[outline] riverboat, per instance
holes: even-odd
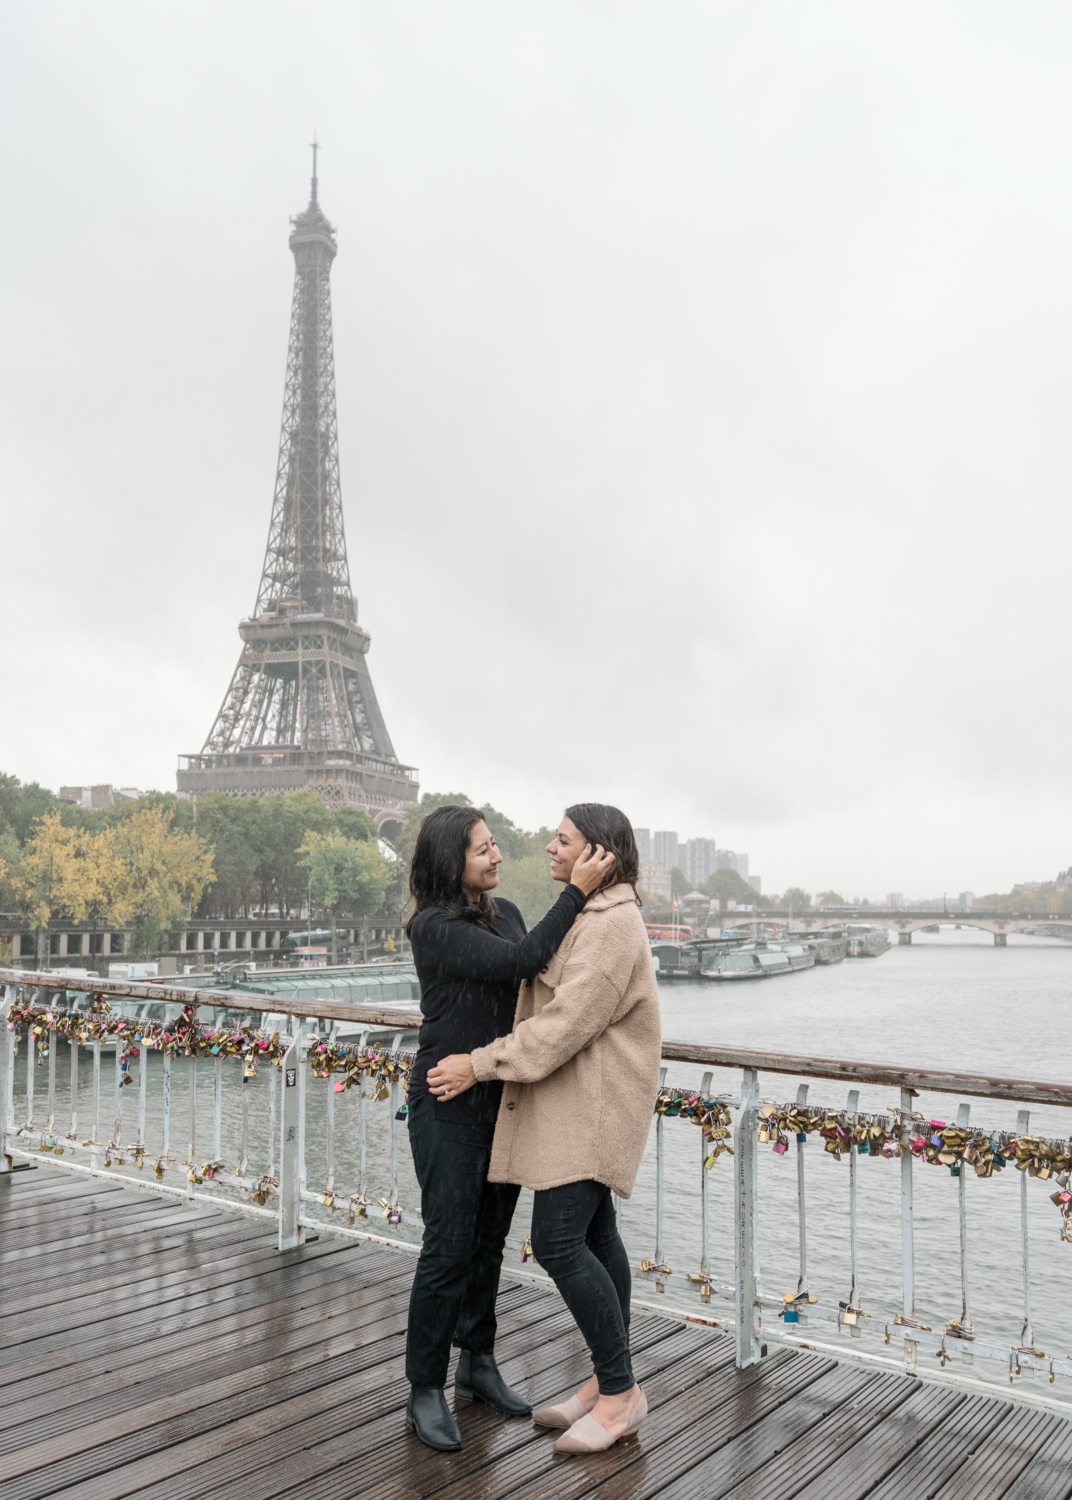
[[[692,957],[691,946],[687,948],[681,943],[653,941],[651,945],[653,963],[660,980],[691,978],[695,972],[695,964],[688,961]]]
[[[811,952],[817,965],[829,965],[843,961],[846,957],[848,940],[847,935],[844,931],[803,934],[801,940],[806,949]]]
[[[761,945],[747,945],[730,951],[710,954],[704,967],[700,968],[698,978],[712,982],[734,982],[772,977],[810,968],[815,964],[815,956],[802,944],[773,942]]]
[[[852,923],[846,927],[848,957],[878,957],[890,947],[889,935],[886,928],[864,923]]]

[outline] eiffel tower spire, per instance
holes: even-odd
[[[244,644],[234,676],[200,754],[180,758],[179,790],[191,796],[212,789],[243,796],[310,786],[332,803],[364,806],[388,834],[417,793],[416,771],[398,762],[376,698],[366,660],[371,637],[359,624],[348,566],[339,470],[329,273],[337,251],[335,231],[318,202],[317,145],[314,140],[310,202],[291,222],[295,273],[278,465],[267,545],[254,613],[238,626]]]

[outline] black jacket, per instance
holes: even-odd
[[[498,917],[489,928],[462,917],[450,917],[444,907],[429,907],[418,914],[409,933],[414,961],[421,988],[421,1010],[425,1018],[418,1035],[418,1050],[408,1094],[414,1100],[427,1093],[426,1073],[447,1055],[469,1053],[511,1032],[520,982],[536,975],[548,964],[588,898],[577,887],[569,884],[547,914],[528,934],[520,911],[509,901],[497,899]],[[503,1088],[500,1082],[479,1083],[453,1100],[434,1103],[444,1118],[471,1121],[495,1121]]]

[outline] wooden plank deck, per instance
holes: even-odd
[[[731,1341],[722,1334],[638,1311],[634,1323],[635,1363],[651,1412],[638,1440],[589,1459],[552,1459],[552,1436],[478,1406],[458,1408],[465,1449],[449,1456],[431,1453],[404,1429],[404,1338],[413,1259],[402,1253],[325,1238],[280,1256],[270,1224],[43,1167],[0,1178],[0,1500],[201,1500],[298,1500],[502,1500],[717,1500],[1068,1500],[1072,1493],[1072,1420],[1046,1410],[785,1349],[748,1373],[734,1369]],[[582,1340],[556,1294],[504,1279],[497,1354],[506,1377],[540,1405],[568,1395],[590,1370]]]

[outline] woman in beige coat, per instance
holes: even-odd
[[[656,979],[636,893],[639,859],[630,823],[619,810],[596,803],[569,807],[549,848],[554,879],[566,882],[587,843],[601,844],[616,862],[603,887],[591,896],[545,971],[521,985],[513,1032],[469,1054],[446,1057],[427,1075],[431,1093],[448,1100],[479,1081],[502,1081],[503,1088],[488,1181],[522,1184],[535,1192],[531,1240],[535,1257],[551,1275],[589,1345],[596,1373],[566,1404],[535,1413],[540,1425],[569,1429],[555,1445],[559,1452],[594,1452],[636,1432],[647,1408],[631,1367],[628,1336],[631,1281],[628,1259],[617,1229],[612,1194],[630,1197],[649,1130],[658,1087],[661,1035]]]

